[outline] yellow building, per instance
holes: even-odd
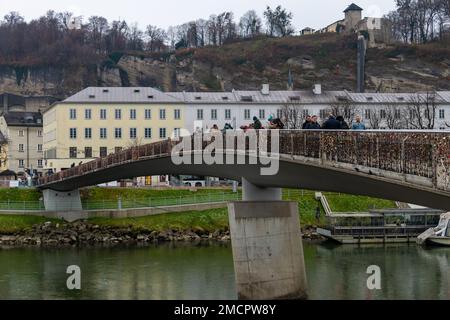
[[[122,88],[118,87],[110,88],[89,87],[65,100],[54,104],[44,114],[44,144],[45,168],[55,172],[69,168],[74,164],[84,163],[131,146],[150,143],[179,134],[180,129],[184,127],[184,106],[182,101],[170,95],[152,88]]]

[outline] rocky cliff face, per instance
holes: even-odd
[[[280,39],[265,39],[231,44],[218,48],[184,49],[172,54],[148,55],[141,53],[130,53],[122,55],[116,63],[86,66],[68,66],[57,68],[44,66],[36,67],[24,67],[0,66],[0,91],[30,95],[53,95],[60,98],[64,98],[88,86],[150,86],[159,88],[165,91],[219,91],[237,89],[259,89],[262,83],[270,83],[272,89],[286,89],[288,70],[292,70],[296,89],[309,89],[315,83],[321,83],[325,89],[341,89],[354,90],[356,81],[356,50],[354,38],[335,35],[315,35]],[[387,91],[450,90],[450,47],[437,48],[395,47],[396,48],[369,49],[367,54],[366,85],[367,91]]]

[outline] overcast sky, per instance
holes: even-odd
[[[251,9],[255,9],[261,17],[266,5],[273,7],[279,4],[291,11],[294,15],[293,25],[297,31],[302,28],[308,26],[314,28],[323,27],[343,17],[343,10],[350,4],[352,0],[119,0],[0,0],[0,17],[11,11],[19,11],[28,21],[42,15],[48,10],[73,12],[77,15],[88,17],[92,15],[100,15],[105,17],[109,20],[123,19],[130,23],[137,22],[142,29],[149,24],[155,25],[165,28],[200,18],[207,18],[211,14],[227,11],[234,11],[237,22],[243,13]],[[355,3],[364,9],[362,16],[379,17],[395,8],[394,0],[356,0]]]

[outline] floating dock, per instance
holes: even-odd
[[[320,235],[337,242],[344,244],[377,243],[416,243],[417,237],[425,231],[439,223],[440,216],[443,212],[438,210],[428,209],[395,209],[391,210],[375,210],[368,213],[356,213],[334,214],[327,217],[327,226],[323,228],[318,228],[317,231]]]

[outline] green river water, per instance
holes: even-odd
[[[198,245],[188,244],[168,244],[157,246],[58,248],[53,249],[33,248],[12,248],[0,247],[0,299],[186,299],[236,299],[231,244]],[[450,248],[424,248],[414,245],[389,245],[343,246],[305,243],[304,247],[310,299],[450,299]],[[66,286],[66,268],[70,265],[78,265],[81,269],[81,291],[69,291]],[[381,290],[368,290],[366,283],[369,276],[366,272],[369,265],[378,265],[381,269]]]

